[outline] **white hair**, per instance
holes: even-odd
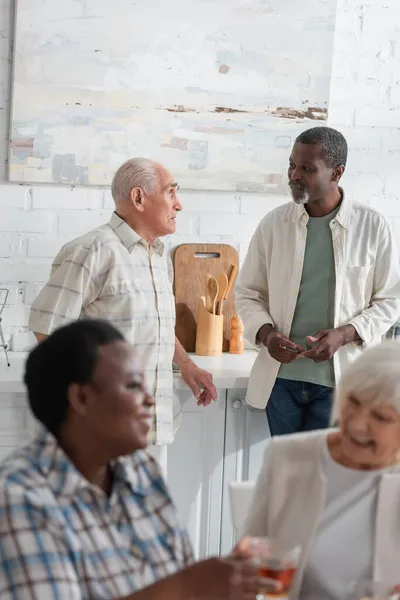
[[[160,165],[152,160],[138,157],[130,159],[121,165],[114,176],[111,185],[111,191],[115,204],[128,199],[132,189],[137,187],[142,189],[145,194],[151,194],[155,192],[158,182]]]
[[[336,391],[332,417],[332,423],[338,418],[343,404],[348,397],[354,395],[359,402],[371,405],[386,403],[390,404],[400,412],[400,341],[388,340],[364,351],[346,370],[341,377]]]

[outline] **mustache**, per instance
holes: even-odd
[[[288,182],[289,187],[292,189],[297,190],[306,191],[307,188],[303,185],[291,182]]]

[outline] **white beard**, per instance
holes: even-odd
[[[309,201],[309,194],[307,190],[304,190],[304,191],[301,196],[299,195],[294,195],[294,190],[291,189],[291,193],[293,201],[297,204],[302,205],[304,205],[308,203]]]

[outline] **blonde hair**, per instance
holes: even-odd
[[[386,403],[390,404],[400,412],[400,341],[390,340],[368,349],[346,369],[339,382],[335,395],[332,417],[332,422],[336,421],[340,415],[340,411],[346,399],[353,395],[362,403],[369,404],[379,404]]]
[[[130,159],[121,165],[114,176],[111,185],[111,192],[116,205],[119,203],[128,199],[132,189],[137,187],[142,189],[145,194],[151,194],[155,192],[158,182],[160,165],[152,160],[138,157]]]

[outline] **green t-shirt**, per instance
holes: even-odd
[[[333,212],[323,217],[315,218],[310,217],[307,226],[307,237],[302,275],[298,297],[290,334],[290,339],[306,348],[306,336],[316,334],[319,330],[334,328],[334,301],[336,281],[332,237],[330,226],[331,220],[336,216],[338,209]],[[291,363],[281,365],[278,377],[286,379],[313,383],[330,387],[334,387],[334,378],[333,359],[318,364],[307,358],[299,358]]]

